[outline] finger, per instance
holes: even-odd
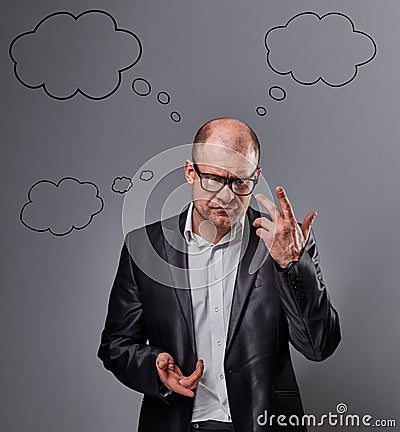
[[[278,198],[280,203],[283,215],[284,218],[289,219],[295,219],[293,209],[289,201],[285,191],[283,187],[279,185],[276,189]]]
[[[308,237],[311,230],[311,226],[317,214],[318,213],[314,211],[307,214],[302,223],[301,228],[303,235],[306,241],[308,240]]]
[[[256,235],[258,235],[265,243],[268,249],[272,246],[274,235],[272,234],[268,231],[262,228],[258,228],[256,231]]]
[[[198,383],[200,379],[203,374],[204,368],[204,364],[203,360],[198,360],[196,364],[196,368],[195,370],[190,376],[186,377],[182,377],[178,382],[186,387],[190,388],[194,385]]]
[[[266,208],[273,221],[278,218],[281,214],[279,208],[270,200],[264,195],[263,194],[257,193],[255,196],[256,200],[262,205]]]
[[[177,375],[179,377],[178,379],[182,378],[184,375],[178,365],[175,364],[175,368],[174,371]]]
[[[170,364],[174,364],[174,361],[172,357],[167,353],[163,353],[159,354],[156,361],[156,365],[159,369],[163,370],[167,369]]]
[[[171,390],[182,395],[190,397],[194,397],[194,392],[188,388],[178,383],[180,382],[177,381],[175,381],[173,382],[167,386]]]
[[[166,370],[158,369],[158,372],[160,377],[163,381],[168,380],[171,378],[178,380],[184,376],[179,367],[175,366],[174,370],[170,370],[169,368],[164,369]]]
[[[265,229],[268,231],[272,231],[274,228],[274,223],[268,219],[264,217],[260,217],[262,218],[255,218],[252,225],[256,227],[260,227]]]
[[[191,388],[194,384],[198,382],[203,374],[204,368],[204,364],[203,360],[198,360],[196,364],[196,368],[195,370],[190,376],[186,377],[185,376],[180,379],[179,382],[186,387],[187,387]]]
[[[157,363],[157,368],[161,370],[166,371],[168,368],[169,370],[169,362],[167,360],[163,359],[161,360]]]
[[[183,376],[182,372],[176,364],[172,356],[167,353],[163,353],[158,356],[158,357],[156,361],[156,366],[158,371],[160,375],[160,377],[166,378],[167,377],[169,373],[177,373],[177,379],[178,379]],[[163,373],[163,375],[160,374]]]
[[[179,385],[179,379],[183,378],[182,377],[182,375],[178,375],[177,373],[166,370],[168,371],[158,371],[161,381],[169,388],[171,388],[171,385],[174,383],[178,383]]]

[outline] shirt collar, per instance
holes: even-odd
[[[232,229],[215,245],[211,243],[197,234],[192,231],[192,222],[193,204],[193,200],[189,206],[186,219],[184,230],[184,234],[187,244],[197,243],[198,246],[214,246],[221,245],[225,243],[230,242],[234,239],[241,238],[243,234],[244,222],[246,215],[246,213],[242,216],[240,220],[235,223]]]

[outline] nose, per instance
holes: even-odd
[[[216,195],[221,201],[226,202],[230,202],[234,198],[234,194],[232,190],[231,189],[229,184],[226,184]]]

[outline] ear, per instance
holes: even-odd
[[[185,162],[184,166],[184,170],[186,181],[191,184],[193,184],[195,175],[195,171],[192,164],[192,161],[191,161],[187,159]]]

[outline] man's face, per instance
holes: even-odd
[[[194,208],[201,217],[201,219],[211,221],[216,228],[227,230],[242,217],[247,210],[251,199],[251,195],[241,196],[234,194],[229,184],[225,185],[219,192],[209,192],[201,188],[200,179],[193,166],[192,162],[196,162],[198,170],[202,173],[214,174],[232,179],[237,178],[258,178],[261,170],[256,170],[257,160],[254,152],[251,147],[244,153],[240,153],[222,145],[214,144],[202,144],[197,161],[186,161],[185,172],[187,181],[193,185],[192,192],[192,197]]]

